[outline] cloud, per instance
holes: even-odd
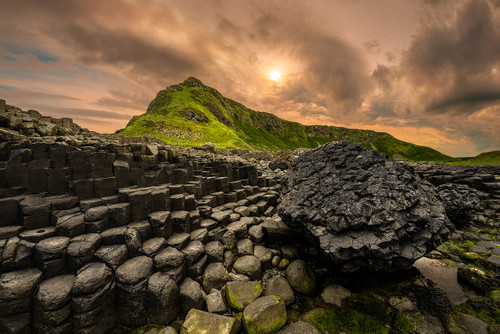
[[[401,62],[401,71],[410,87],[418,94],[416,104],[424,111],[432,113],[457,113],[470,114],[481,110],[484,106],[499,103],[500,99],[500,31],[493,21],[492,10],[486,0],[470,0],[462,2],[451,11],[453,20],[444,24],[440,17],[426,18],[430,20],[413,39]],[[439,6],[438,2],[432,6]]]
[[[500,107],[500,0],[421,0],[415,23],[407,22],[408,12],[399,21],[391,10],[415,5],[411,0],[405,3],[386,0],[379,3],[364,1],[318,1],[311,4],[296,0],[284,1],[247,0],[243,1],[220,0],[167,2],[162,0],[101,1],[53,0],[46,2],[36,0],[0,1],[0,72],[2,87],[16,87],[0,93],[21,106],[44,108],[41,113],[69,114],[77,121],[96,130],[111,132],[124,125],[131,115],[145,112],[147,105],[159,89],[182,81],[189,75],[196,76],[225,95],[257,110],[272,112],[281,117],[309,124],[329,124],[376,129],[396,134],[403,140],[432,145],[453,154],[453,141],[471,151],[500,148],[500,136],[496,128]],[[373,11],[382,7],[390,21],[402,26],[389,27],[384,23],[373,27]],[[272,82],[266,78],[271,70],[282,71],[281,82]],[[352,15],[362,9],[363,15],[357,19],[346,20],[342,8]],[[391,41],[404,38],[407,44],[393,46]],[[378,29],[381,33],[375,34],[361,32]],[[404,37],[401,31],[409,31],[414,35]]]

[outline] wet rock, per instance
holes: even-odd
[[[286,278],[279,276],[274,276],[267,281],[266,286],[266,290],[265,295],[275,295],[280,297],[285,302],[286,306],[292,305],[295,301],[295,294],[292,289]]]
[[[148,278],[152,275],[153,271],[153,260],[146,256],[138,256],[127,261],[117,268],[115,275],[117,280],[120,284],[127,285],[133,285],[139,283],[139,282]]]
[[[187,313],[190,309],[196,309],[203,310],[206,306],[206,302],[204,296],[205,294],[199,283],[195,281],[188,277],[184,280],[180,286],[180,294],[181,308],[183,313]]]
[[[66,253],[67,248],[70,242],[70,238],[61,236],[59,237],[53,237],[45,239],[41,241],[37,244],[35,248],[36,252],[36,257],[41,261],[54,259],[63,257]]]
[[[265,247],[260,245],[256,245],[254,248],[254,254],[261,262],[263,269],[268,269],[270,268],[272,264],[273,254],[269,249]]]
[[[226,286],[226,295],[228,306],[235,310],[239,311],[243,311],[244,308],[249,305],[263,293],[263,289],[260,283],[256,281],[229,281]]]
[[[271,333],[277,331],[283,327],[287,320],[287,316],[285,304],[278,296],[266,296],[257,299],[244,309],[242,320],[246,333],[250,334],[267,333]]]
[[[5,273],[0,276],[0,304],[17,299],[29,298],[31,301],[31,296],[34,290],[42,278],[42,273],[37,269],[30,268],[22,270]]]
[[[254,246],[252,241],[248,239],[240,239],[242,240],[238,240],[236,244],[237,253],[239,256],[248,255],[253,255],[254,251]]]
[[[61,275],[63,276],[58,276],[45,280],[40,283],[39,287],[34,299],[35,306],[41,309],[52,310],[57,310],[71,303],[71,292],[75,277],[72,275]]]
[[[226,312],[227,311],[227,307],[223,296],[222,295],[221,291],[219,290],[212,289],[210,294],[208,294],[206,298],[207,308],[208,312],[221,314]]]
[[[286,274],[288,281],[295,291],[305,294],[309,294],[315,291],[316,285],[316,280],[314,274],[311,269],[304,261],[300,260],[296,260],[291,263],[286,270]]]
[[[117,282],[118,304],[120,323],[128,327],[138,327],[147,323],[148,315],[148,302],[147,297],[148,285],[148,281],[153,271],[153,260],[146,256],[138,256],[127,261],[117,268],[115,274]]]
[[[170,324],[178,315],[180,311],[180,300],[179,289],[176,283],[169,275],[157,272],[150,277],[148,283],[147,299],[148,303],[149,317],[151,323],[166,325]]]
[[[257,257],[252,255],[246,255],[237,259],[233,266],[234,272],[245,275],[254,280],[260,279],[262,271],[261,263]]]
[[[164,249],[166,248],[167,244],[165,239],[163,238],[152,238],[143,243],[141,250],[142,253],[150,257],[153,257]]]
[[[106,245],[102,246],[94,252],[94,257],[100,261],[104,263],[114,270],[115,270],[123,263],[128,259],[128,251],[126,246],[122,244],[117,244],[113,245]]]
[[[238,319],[231,317],[219,315],[202,311],[195,309],[189,310],[189,312],[181,328],[180,334],[195,334],[204,332],[207,333],[230,334],[238,334],[240,327],[240,322]]]
[[[205,251],[209,258],[210,263],[211,262],[215,262],[217,261],[222,262],[224,259],[224,250],[225,250],[222,244],[218,241],[211,241],[205,245]]]
[[[224,285],[224,284],[230,280],[229,274],[227,270],[221,262],[215,262],[208,265],[205,270],[203,276],[203,287],[205,292],[209,293],[213,289],[220,290]]]
[[[80,295],[87,295],[92,293],[102,288],[111,282],[112,278],[112,270],[103,263],[94,262],[88,264],[83,267],[78,271],[73,284],[72,290],[72,294],[77,296]]]
[[[343,142],[327,144],[299,156],[288,173],[286,185],[279,208],[279,214],[287,224],[300,227],[305,230],[311,239],[316,243],[332,262],[343,265],[347,269],[352,271],[357,269],[387,271],[409,268],[414,261],[447,240],[454,228],[446,215],[445,209],[438,197],[432,185],[416,176],[411,167],[400,163],[388,161],[385,156],[364,148],[359,144]]]

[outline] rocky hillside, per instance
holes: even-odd
[[[185,146],[198,146],[208,142],[213,142],[218,149],[267,149],[272,151],[301,148],[313,148],[331,141],[346,140],[359,143],[368,148],[385,153],[392,159],[399,159],[415,161],[434,161],[438,162],[453,161],[454,159],[430,148],[401,141],[386,133],[329,126],[308,126],[284,120],[272,114],[252,110],[233,100],[226,98],[213,88],[206,86],[198,79],[190,77],[182,83],[171,86],[159,92],[149,105],[146,113],[132,118],[125,129],[117,131],[117,133],[130,136],[150,135],[163,140],[168,143]]]

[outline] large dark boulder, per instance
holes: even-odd
[[[463,184],[447,183],[438,186],[436,189],[439,197],[443,202],[445,207],[446,212],[451,222],[455,224],[458,227],[463,227],[474,221],[475,215],[480,209],[480,204],[481,200],[485,195],[480,191]]]
[[[447,240],[454,227],[450,222],[433,186],[415,175],[412,168],[406,165],[388,160],[385,155],[366,149],[359,144],[342,142],[327,144],[303,154],[297,159],[287,175],[279,213],[285,223],[303,228],[309,238],[318,245],[331,261],[342,266],[344,270],[354,271],[360,269],[382,271],[393,271],[410,267],[414,261]]]

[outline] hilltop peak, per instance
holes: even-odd
[[[198,79],[194,77],[190,76],[189,76],[185,81],[180,84],[182,86],[200,88],[205,88],[206,86]]]

